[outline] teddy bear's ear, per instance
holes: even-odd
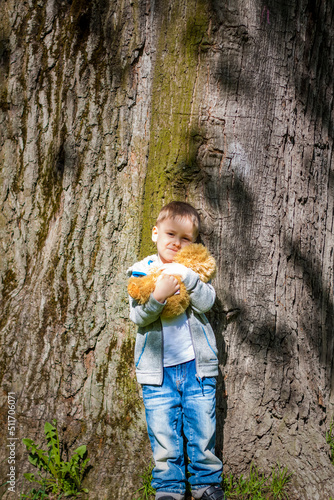
[[[213,278],[215,274],[216,270],[216,265],[215,260],[204,245],[200,244],[192,244],[186,246],[177,253],[175,258],[175,262],[182,264],[190,268],[194,271],[199,274],[200,278],[203,282],[207,282]]]

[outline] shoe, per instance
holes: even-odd
[[[224,492],[220,486],[216,485],[212,485],[203,492],[205,493],[201,496],[202,500],[226,500],[226,498]]]
[[[175,498],[171,496],[163,496],[158,498],[160,499],[158,500],[175,500]]]
[[[163,496],[159,497],[159,500],[176,500],[174,499],[176,498],[169,495],[165,495],[167,496]]]

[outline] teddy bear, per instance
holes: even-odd
[[[216,270],[216,263],[214,258],[202,244],[193,243],[186,246],[177,252],[173,263],[181,264],[191,269],[196,272],[204,283],[209,282],[214,277]],[[151,294],[155,290],[156,283],[162,273],[160,267],[154,266],[151,272],[145,276],[141,277],[130,277],[128,284],[128,294],[140,304],[145,304],[148,300]],[[188,307],[190,303],[190,298],[185,286],[180,276],[175,274],[175,277],[178,281],[180,285],[180,292],[168,298],[161,314],[162,318],[168,318],[177,316],[184,312]]]

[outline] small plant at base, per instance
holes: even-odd
[[[77,496],[82,492],[86,493],[89,491],[81,487],[81,483],[87,468],[87,464],[89,460],[86,456],[87,452],[85,445],[81,446],[75,450],[71,458],[68,462],[63,462],[61,456],[58,432],[56,426],[56,420],[53,420],[53,425],[47,422],[45,423],[44,430],[47,442],[48,452],[38,448],[32,439],[22,439],[29,452],[29,462],[39,470],[37,478],[33,473],[25,473],[24,476],[29,482],[34,482],[42,486],[37,491],[34,487],[27,495],[21,494],[21,499],[26,499],[33,500],[42,498],[46,500],[60,499],[62,495],[67,496]],[[41,475],[44,470],[45,478]]]
[[[262,492],[268,480],[264,475],[259,473],[258,469],[251,463],[250,469],[249,476],[245,478],[242,474],[239,479],[235,479],[231,473],[228,480],[224,479],[223,484],[223,488],[225,491],[228,498],[236,498],[244,500],[248,499],[257,500],[263,500]]]
[[[154,498],[155,494],[155,490],[151,485],[152,477],[152,473],[153,467],[151,461],[147,467],[141,475],[139,476],[142,480],[142,486],[134,492],[136,493],[134,494],[138,494],[141,495],[134,500],[150,500]]]
[[[277,500],[283,500],[288,499],[287,493],[285,491],[287,485],[290,481],[293,473],[289,473],[287,467],[284,467],[283,470],[278,462],[277,464],[272,470],[272,476],[270,488],[274,499]]]
[[[262,473],[251,463],[249,476],[245,478],[242,474],[239,478],[234,478],[232,474],[227,478],[225,477],[222,485],[228,498],[242,500],[265,500],[269,498],[273,500],[288,500],[288,496],[286,490],[287,484],[290,482],[292,474],[288,473],[287,468],[281,468],[280,463],[273,467],[271,476],[267,477]]]
[[[334,466],[334,417],[333,417],[330,423],[329,431],[326,432],[326,439],[327,445],[328,443],[330,447],[331,461]]]

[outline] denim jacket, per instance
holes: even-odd
[[[164,304],[157,301],[151,293],[149,300],[143,305],[139,304],[136,300],[130,297],[130,318],[138,327],[135,348],[135,362],[137,379],[140,384],[161,385],[163,380],[163,342],[162,325],[160,317]],[[218,362],[216,342],[214,333],[204,313],[212,308],[215,300],[215,292],[211,284],[202,282],[197,274],[189,268],[183,280],[190,297],[190,305],[186,311],[195,354],[197,376],[201,378],[208,377],[218,376]],[[133,276],[143,276],[148,273],[152,264],[158,264],[158,255],[152,255],[130,267],[127,272],[128,277]]]

